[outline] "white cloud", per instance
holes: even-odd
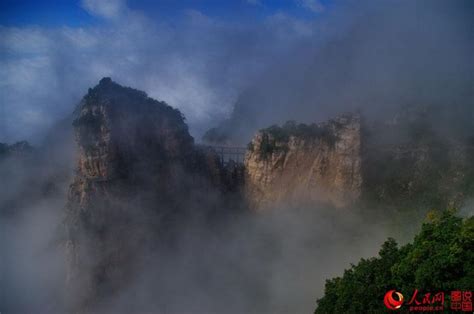
[[[314,13],[320,13],[324,11],[325,9],[324,5],[318,0],[298,0],[299,5],[306,9],[307,9],[313,12]]]
[[[125,0],[82,0],[82,7],[87,10],[90,14],[108,19],[113,19],[118,17],[123,14],[126,8]]]
[[[39,27],[0,27],[0,64],[4,70],[0,74],[0,112],[9,113],[2,118],[0,132],[0,142],[37,138],[56,120],[72,112],[74,107],[88,88],[94,86],[103,76],[109,76],[119,83],[146,91],[151,97],[166,101],[183,112],[194,135],[199,138],[201,133],[229,114],[239,91],[270,63],[272,57],[287,50],[291,42],[298,39],[306,30],[305,24],[299,24],[296,20],[287,18],[276,18],[272,21],[253,25],[237,25],[213,19],[197,11],[186,11],[183,20],[173,25],[149,19],[144,12],[133,12],[121,1],[109,1],[101,2],[89,0],[83,2],[84,7],[93,14],[106,18],[105,23],[97,26],[45,28]]]
[[[278,36],[281,39],[294,40],[300,37],[310,37],[313,33],[313,26],[311,22],[301,20],[288,15],[282,12],[278,12],[266,18],[265,23],[268,28],[273,30],[274,34]]]
[[[69,39],[69,42],[74,46],[80,49],[84,49],[91,48],[98,44],[98,41],[96,36],[88,30],[81,28],[75,29],[77,28],[63,28],[62,32],[65,38],[65,40]]]
[[[42,53],[50,49],[52,43],[43,29],[36,27],[29,28],[9,27],[0,26],[0,49],[3,51],[7,51],[11,53],[21,53],[25,52],[32,53]]]

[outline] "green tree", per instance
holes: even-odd
[[[474,283],[474,217],[463,219],[455,216],[452,211],[447,211],[437,215],[432,214],[412,243],[399,248],[395,240],[390,238],[383,244],[378,256],[370,259],[363,259],[356,265],[345,271],[342,277],[327,280],[323,297],[317,301],[318,306],[314,313],[380,313],[386,310],[382,302],[384,294],[389,290],[394,289],[406,296],[411,296],[415,289],[430,291],[473,290]]]

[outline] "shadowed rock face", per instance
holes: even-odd
[[[448,107],[419,105],[402,108],[392,120],[384,122],[378,121],[364,128],[363,145],[363,179],[362,200],[371,204],[379,204],[404,210],[415,208],[422,213],[424,209],[455,207],[461,208],[465,201],[470,198],[474,191],[474,179],[473,165],[474,147],[472,139],[473,129],[472,120],[468,121],[472,115],[472,109],[466,104]]]
[[[357,200],[360,196],[362,183],[361,164],[361,136],[360,117],[356,115],[346,114],[322,124],[308,126],[304,125],[288,124],[282,127],[272,127],[260,131],[253,139],[245,159],[246,175],[246,196],[254,208],[259,209],[267,208],[280,203],[300,204],[313,203],[328,203],[338,207],[346,206]]]
[[[78,117],[73,121],[76,131],[76,139],[81,149],[79,160],[79,173],[87,178],[105,180],[130,178],[130,175],[142,171],[149,173],[158,170],[162,165],[176,162],[182,164],[192,152],[193,140],[189,133],[181,113],[162,102],[155,101],[142,92],[129,88],[125,88],[113,83],[110,79],[104,78],[97,87],[89,91],[80,106]]]
[[[185,215],[206,215],[221,208],[218,196],[230,190],[234,190],[223,166],[212,161],[219,160],[212,152],[197,149],[180,112],[164,103],[148,98],[145,93],[119,85],[105,78],[84,97],[77,110],[73,123],[79,151],[77,162],[76,174],[70,187],[66,212],[68,280],[70,294],[68,302],[72,309],[86,312],[94,309],[98,300],[103,300],[119,291],[133,275],[139,262],[136,257],[156,250],[166,237],[168,241],[178,229],[177,224]],[[213,202],[195,199],[210,193],[217,195]]]

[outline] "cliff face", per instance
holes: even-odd
[[[149,98],[142,92],[128,88],[121,87],[106,78],[86,95],[73,124],[76,130],[76,139],[80,148],[78,173],[89,179],[104,180],[120,179],[126,177],[132,173],[136,174],[136,170],[144,170],[148,172],[157,171],[161,163],[182,163],[192,151],[193,140],[189,133],[180,112],[164,104]],[[153,169],[145,169],[141,168],[153,165]]]
[[[310,203],[327,203],[339,207],[346,206],[357,200],[360,196],[362,183],[361,162],[361,134],[360,117],[356,115],[346,114],[322,124],[307,126],[288,123],[282,127],[273,127],[262,130],[256,135],[249,146],[249,150],[245,158],[246,176],[245,190],[247,198],[253,208],[260,209],[267,208],[279,203],[301,204]]]
[[[357,201],[361,205],[408,210],[413,207],[421,211],[431,208],[461,207],[467,198],[474,193],[472,162],[474,155],[474,147],[471,132],[451,128],[451,124],[441,124],[437,111],[420,106],[413,106],[401,110],[392,120],[383,122],[377,121],[362,125],[359,115],[346,114],[318,125],[297,125],[291,122],[281,127],[275,126],[259,131],[252,141],[245,159],[246,177],[245,188],[247,199],[254,209],[268,208],[280,204],[309,204],[324,203],[339,207],[345,207]]]
[[[160,245],[160,238],[171,238],[182,218],[197,212],[202,215],[220,208],[216,199],[212,204],[204,197],[210,193],[217,195],[228,187],[224,167],[214,161],[218,158],[211,152],[203,152],[195,147],[181,113],[162,102],[147,97],[145,93],[118,85],[105,77],[95,88],[89,90],[75,113],[74,125],[79,154],[77,160],[76,174],[70,187],[66,212],[68,279],[70,296],[68,302],[72,309],[87,312],[96,307],[96,302],[121,289],[133,275],[139,261],[137,257],[155,251]]]

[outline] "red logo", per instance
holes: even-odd
[[[391,310],[396,310],[400,308],[402,306],[403,302],[404,299],[402,294],[401,293],[394,290],[389,290],[385,295],[384,299],[384,303],[387,308]],[[394,293],[397,297],[397,299],[394,298]]]
[[[473,310],[472,301],[472,291],[452,291],[451,294],[451,310],[455,311],[459,311],[470,312]]]
[[[411,300],[406,304],[410,306],[409,309],[410,313],[412,311],[420,312],[418,311],[443,311],[445,302],[445,293],[443,292],[432,293],[430,292],[421,295],[421,301],[418,295],[418,289],[415,289]]]
[[[472,312],[473,308],[472,303],[472,291],[451,291],[450,297],[446,300],[444,291],[421,293],[420,294],[418,289],[415,289],[412,296],[409,301],[405,304],[408,308],[408,312],[422,312],[445,311],[445,301],[449,301],[450,301],[451,305],[450,307],[452,311],[468,312]],[[387,309],[392,310],[399,310],[404,304],[404,299],[403,295],[395,290],[389,290],[384,297],[384,303]]]

